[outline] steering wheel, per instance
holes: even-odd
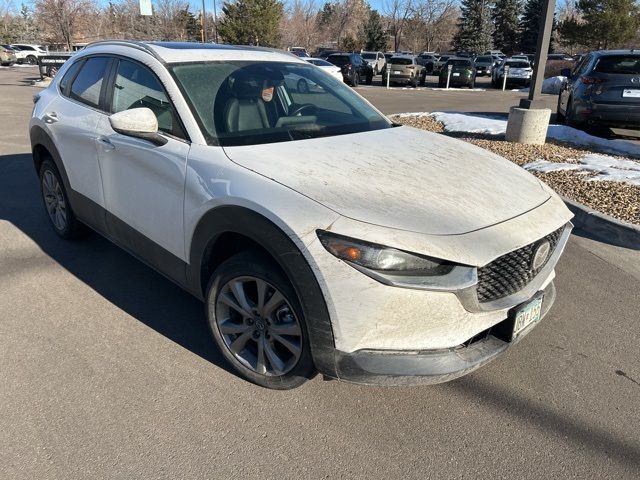
[[[294,116],[301,115],[303,111],[307,110],[311,110],[307,114],[311,114],[315,113],[317,107],[315,105],[311,104],[304,104],[296,108],[291,114],[290,112],[289,116]]]

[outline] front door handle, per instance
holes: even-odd
[[[57,113],[55,112],[48,112],[43,115],[43,120],[48,124],[52,124],[58,121]]]
[[[96,138],[96,140],[102,147],[105,151],[110,151],[114,149],[115,149],[115,145],[107,138],[103,136],[101,136]]]

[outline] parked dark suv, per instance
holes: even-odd
[[[567,68],[561,72],[567,79],[560,92],[558,100],[557,117],[559,122],[564,122],[575,127],[623,127],[640,128],[640,51],[632,50],[593,51],[584,56],[571,72]]]
[[[341,68],[344,82],[354,87],[360,84],[364,79],[369,86],[372,83],[373,71],[366,61],[364,61],[360,54],[352,53],[335,53],[327,57],[327,61]]]

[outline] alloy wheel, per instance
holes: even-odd
[[[229,352],[245,367],[256,373],[267,376],[283,376],[294,368],[301,356],[303,342],[301,326],[290,303],[278,289],[264,280],[251,276],[235,277],[226,283],[220,290],[216,300],[215,308],[216,326]]]
[[[45,170],[42,179],[42,188],[45,205],[50,218],[56,229],[62,231],[67,227],[67,207],[62,188],[57,178],[51,170]]]

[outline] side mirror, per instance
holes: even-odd
[[[123,135],[144,139],[149,141],[155,145],[161,146],[167,144],[167,139],[158,133],[158,121],[153,111],[148,108],[134,108],[115,113],[109,116],[110,123],[113,130]]]
[[[571,69],[567,68],[563,68],[565,69],[561,69],[560,74],[560,75],[568,78],[571,77]]]

